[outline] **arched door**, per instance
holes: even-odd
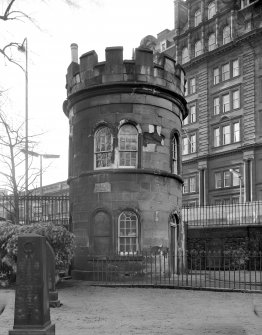
[[[100,211],[95,214],[93,221],[93,237],[94,253],[97,255],[109,255],[112,251],[112,229],[111,220],[109,214],[103,211]]]

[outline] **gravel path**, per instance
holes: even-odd
[[[262,335],[262,294],[216,292],[144,288],[123,288],[97,287],[91,286],[86,282],[71,282],[59,288],[59,298],[63,305],[59,308],[51,309],[51,321],[56,324],[56,335],[84,335],[109,334],[119,335],[130,334],[148,334],[197,335],[205,334],[236,335],[246,334],[251,335]],[[0,335],[7,335],[9,330],[13,328],[14,298],[14,291],[0,289],[0,304],[6,302],[7,306],[0,318]]]

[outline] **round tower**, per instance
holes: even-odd
[[[70,128],[69,145],[69,167],[70,205],[72,220],[72,229],[77,238],[77,247],[74,263],[74,272],[80,274],[86,272],[89,257],[102,257],[135,253],[161,246],[169,248],[174,246],[171,237],[172,225],[179,224],[182,196],[181,159],[181,127],[183,119],[187,116],[186,102],[184,98],[184,69],[166,54],[158,56],[157,63],[153,63],[153,51],[141,47],[136,49],[133,60],[123,60],[123,47],[105,48],[106,60],[98,63],[98,56],[94,50],[82,55],[77,63],[77,46],[72,44],[72,61],[68,68],[66,79],[67,99],[64,103],[64,111],[69,119]]]

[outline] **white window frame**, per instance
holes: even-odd
[[[208,20],[212,18],[213,18],[214,15],[215,17],[216,11],[216,5],[214,1],[211,1],[208,5]]]
[[[234,122],[233,125],[233,141],[234,143],[239,142],[240,142],[240,121],[236,122]]]
[[[182,64],[184,64],[189,61],[189,54],[187,46],[186,48],[185,46],[182,50]]]
[[[231,143],[231,129],[230,125],[226,125],[222,126],[222,143],[223,145],[227,145]]]
[[[220,113],[220,97],[215,97],[213,100],[213,114],[215,115],[219,115]]]
[[[189,178],[189,192],[192,193],[196,192],[196,177],[194,176],[190,177]]]
[[[194,105],[196,104],[192,105],[189,107],[190,113],[190,123],[195,123],[196,121],[196,105]]]
[[[226,113],[230,111],[230,94],[228,93],[223,95],[222,96],[222,107],[223,113]]]
[[[200,40],[199,40],[195,43],[194,48],[195,46],[195,57],[196,57],[202,54],[203,50],[202,49],[202,44]]]
[[[220,128],[218,127],[213,129],[213,133],[214,147],[219,147],[220,145]]]
[[[235,77],[239,76],[240,75],[239,60],[240,59],[236,59],[232,61],[232,76]]]
[[[189,139],[187,137],[183,137],[182,140],[182,155],[185,155],[189,154]]]
[[[234,109],[239,109],[240,107],[240,90],[238,89],[239,90],[235,90],[232,92],[233,108]]]
[[[228,170],[224,171],[223,172],[223,187],[226,188],[230,187],[231,185],[231,178],[230,171]]]
[[[215,33],[211,33],[209,36],[208,41],[208,51],[211,51],[215,49],[216,47],[216,38]]]
[[[119,167],[124,168],[133,168],[137,167],[138,159],[138,132],[135,126],[129,123],[126,123],[120,127],[118,134],[118,138],[119,158]],[[124,140],[126,147],[127,142],[129,142],[125,140],[129,137],[135,139],[136,139],[136,141],[132,142],[136,144],[136,147],[134,149],[128,148],[130,149],[126,148],[122,149],[121,147],[121,143]],[[132,160],[132,154],[135,153],[135,164],[125,165],[127,164],[121,164],[122,158],[121,160],[121,156],[125,153],[126,158],[125,156],[124,160],[126,161],[128,152],[130,155],[130,159],[129,157],[130,163]],[[136,134],[130,134],[132,135],[126,134],[121,134],[121,131],[127,126],[131,127],[135,130]]]
[[[196,78],[194,77],[192,78],[190,78],[189,81],[189,93],[192,94],[196,93]]]
[[[189,179],[188,178],[184,178],[183,190],[183,194],[185,194],[189,193]]]
[[[202,21],[201,15],[201,11],[202,10],[198,9],[195,11],[194,18],[194,24],[196,28]]]
[[[111,162],[113,150],[113,138],[112,133],[110,128],[106,126],[100,126],[96,131],[94,135],[94,169],[103,169],[110,168],[112,162]],[[104,130],[108,131],[108,134],[110,134],[110,147],[108,148],[104,148],[102,147],[107,145],[106,139],[104,140],[98,146],[97,148],[97,144],[99,133],[102,133],[103,129]],[[104,166],[100,166],[97,164],[99,159],[98,156],[106,157],[106,165]],[[101,158],[100,162],[103,162],[103,159]]]
[[[224,27],[223,30],[222,34],[223,38],[223,45],[229,43],[231,40],[231,30],[229,25],[228,25]]]
[[[190,137],[190,153],[195,153],[196,151],[196,134],[191,134]]]
[[[222,188],[222,183],[221,172],[215,172],[214,177],[215,175],[215,189],[219,189]]]
[[[230,79],[230,64],[228,63],[224,64],[222,66],[222,81],[225,81]]]
[[[130,210],[126,210],[128,211],[124,211],[119,215],[118,220],[118,252],[122,255],[135,254],[137,253],[139,248],[138,241],[139,237],[138,222],[138,218],[135,212]],[[135,239],[135,250],[128,250],[128,246],[132,246],[132,243],[127,244],[128,238],[131,242],[131,239]],[[133,233],[131,227],[130,227],[132,223],[135,223],[135,233]],[[128,227],[131,232],[125,233],[123,235],[123,231],[128,231]],[[121,245],[125,246],[124,247],[124,250],[122,250]],[[124,241],[124,243],[121,243],[122,238]],[[124,227],[121,227],[121,224],[124,224]],[[129,228],[127,224],[127,223],[129,223]]]
[[[216,68],[214,68],[213,71],[213,81],[214,85],[215,85],[219,84],[220,80],[219,69],[218,67]]]

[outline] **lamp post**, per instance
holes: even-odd
[[[22,44],[18,46],[18,50],[24,53],[25,53],[25,194],[27,197],[28,193],[28,42],[27,38],[24,38]],[[26,216],[27,218],[28,211],[27,209],[26,212]]]
[[[242,176],[239,172],[232,169],[229,169],[230,172],[235,176],[239,178],[240,195],[239,199],[239,203],[243,202],[242,201]]]

